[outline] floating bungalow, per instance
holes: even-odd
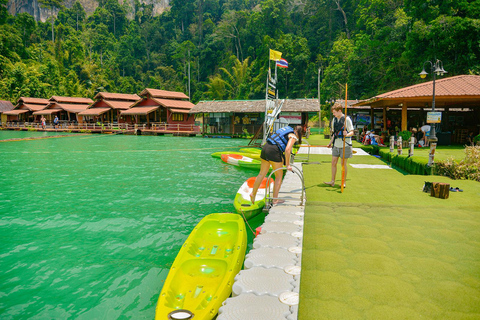
[[[266,102],[264,98],[263,100],[245,100],[223,101],[200,101],[191,111],[191,113],[201,115],[203,120],[203,134],[221,135],[225,134],[234,136],[245,135],[243,134],[253,135],[262,128],[265,118],[265,106]],[[318,99],[286,99],[282,107],[282,109],[277,121],[282,124],[291,126],[300,125],[305,126],[308,122],[309,115],[316,114],[320,111],[320,107]]]
[[[87,109],[93,102],[93,100],[89,98],[74,97],[70,97],[52,96],[49,100],[47,107],[39,111],[33,112],[33,115],[38,116],[36,115],[45,116],[49,122],[53,120],[54,115],[57,115],[60,121],[77,122],[78,120],[77,115],[81,112]]]
[[[80,119],[81,115],[82,121],[80,122],[107,122],[112,123],[119,122],[125,122],[120,115],[121,111],[127,110],[132,107],[135,103],[141,99],[137,94],[128,94],[101,92],[94,97],[95,101],[85,110],[78,113]]]
[[[26,122],[32,122],[39,121],[40,117],[33,114],[35,112],[45,109],[49,103],[48,99],[37,98],[25,97],[18,98],[17,104],[13,110],[4,113],[7,117],[6,121],[12,121],[17,122],[21,121]]]
[[[140,94],[141,100],[137,101],[130,109],[121,111],[121,115],[122,121],[139,125],[142,124],[144,130],[157,130],[161,129],[165,131],[171,130],[178,131],[195,131],[195,122],[194,115],[189,112],[195,105],[189,101],[189,97],[183,93],[156,89],[146,88]]]

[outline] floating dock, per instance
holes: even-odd
[[[253,320],[297,320],[300,284],[301,258],[305,199],[302,180],[298,175],[291,171],[287,171],[278,197],[286,202],[274,206],[270,209],[261,228],[260,234],[254,239],[253,248],[246,256],[243,269],[235,278],[232,290],[232,297],[227,299],[219,310],[217,320],[242,320],[246,319]],[[301,164],[294,164],[299,173],[303,173]]]

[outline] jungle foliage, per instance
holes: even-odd
[[[14,102],[21,96],[48,98],[57,95],[93,97],[97,91],[137,93],[147,87],[189,93],[189,76],[192,101],[215,99],[263,99],[268,65],[268,48],[280,51],[289,63],[289,68],[279,70],[280,98],[318,98],[318,79],[320,73],[322,101],[343,98],[344,83],[348,83],[350,99],[361,99],[422,81],[418,76],[425,61],[441,59],[448,76],[480,73],[480,0],[205,0],[170,0],[171,9],[158,16],[153,16],[153,6],[135,1],[134,7],[111,0],[102,0],[94,13],[88,17],[78,1],[68,10],[57,0],[38,0],[45,8],[60,9],[56,17],[38,23],[28,14],[9,15],[6,9],[6,0],[0,0],[0,99]]]

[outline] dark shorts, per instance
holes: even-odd
[[[262,148],[260,158],[267,161],[284,163],[282,162],[284,162],[283,155],[283,154],[278,147],[279,146],[267,142]]]

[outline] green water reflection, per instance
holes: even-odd
[[[118,318],[139,319],[153,319],[156,301],[169,269],[181,245],[197,222],[207,214],[215,212],[233,212],[233,199],[237,190],[246,178],[256,175],[255,171],[242,170],[229,166],[210,156],[212,152],[222,150],[227,147],[244,145],[246,140],[139,136],[85,135],[52,139],[6,142],[0,142],[0,218],[0,313],[3,319],[35,318],[42,319],[114,319]],[[11,133],[0,131],[0,140],[11,138]]]

